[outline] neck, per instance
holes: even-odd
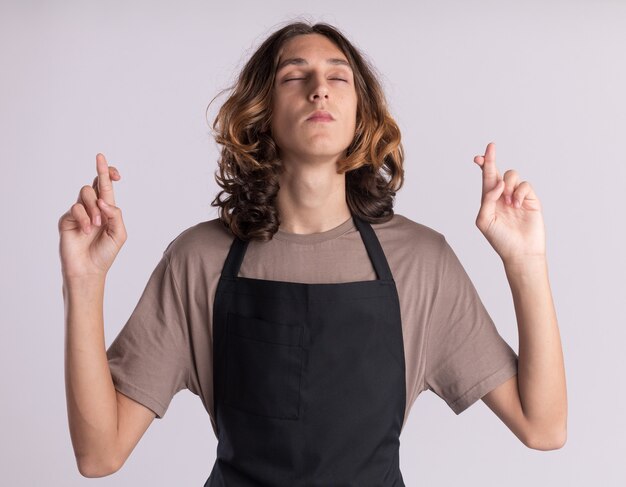
[[[345,174],[336,174],[336,160],[323,164],[292,164],[285,160],[285,169],[280,178],[280,188],[277,195],[277,206],[280,217],[280,229],[285,232],[299,234],[306,234],[323,232],[331,229],[346,221],[351,215],[346,199],[345,188]]]

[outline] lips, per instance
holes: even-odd
[[[314,112],[307,118],[307,121],[330,121],[334,120],[334,119],[330,113],[326,111],[320,110],[318,110]]]

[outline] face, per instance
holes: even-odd
[[[282,160],[318,161],[322,159],[335,159],[347,149],[353,140],[356,127],[357,101],[353,73],[344,54],[331,40],[321,34],[309,34],[298,36],[287,41],[281,49],[273,92],[273,114],[271,124],[272,135],[278,147]],[[321,110],[331,113],[333,121],[306,120],[316,110]]]

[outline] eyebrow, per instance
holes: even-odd
[[[276,72],[280,71],[280,70],[288,65],[295,65],[299,66],[303,65],[307,65],[309,64],[307,60],[303,58],[289,58],[282,61],[278,66]],[[347,66],[352,71],[351,65],[344,59],[338,58],[330,58],[325,60],[328,64],[337,65],[343,65]]]

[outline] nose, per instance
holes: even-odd
[[[328,98],[328,96],[326,90],[317,90],[312,93],[311,92],[310,99],[311,101],[315,100],[321,97]]]
[[[320,80],[320,78],[317,78],[317,81],[314,86],[309,96],[309,100],[313,101],[321,97],[328,98],[328,88],[325,82]]]

